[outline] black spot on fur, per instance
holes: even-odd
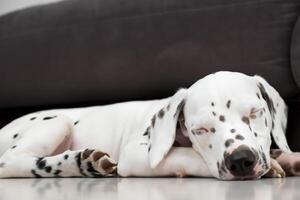
[[[32,121],[36,119],[36,118],[37,117],[33,117],[29,119]]]
[[[170,109],[170,102],[167,106],[167,111],[171,110]]]
[[[93,173],[98,173],[98,171],[96,171],[92,165],[92,163],[91,162],[87,162],[87,167],[88,165],[87,171]]]
[[[209,143],[209,148],[212,149],[213,148],[211,143],[210,145]]]
[[[77,121],[73,124],[76,125],[80,122],[78,121]]]
[[[233,145],[234,141],[233,139],[227,139],[225,142],[225,147],[228,148],[232,143]]]
[[[45,169],[46,172],[49,173],[52,171],[52,167],[50,166],[46,166]]]
[[[260,98],[260,97],[259,93],[256,93],[256,94],[258,98],[259,100]]]
[[[13,136],[13,140],[14,139],[18,137],[18,134],[14,134]]]
[[[211,102],[211,106],[214,106],[215,105],[214,102]]]
[[[60,166],[62,163],[63,162],[59,162],[58,161],[57,166]]]
[[[150,134],[149,130],[150,132],[150,127],[147,127],[147,128],[144,133],[143,136],[146,136]]]
[[[70,155],[65,154],[67,155],[64,155],[64,159],[67,160],[69,156]]]
[[[266,156],[261,150],[260,153],[262,158],[263,164],[263,168],[265,169],[269,168],[268,167]]]
[[[63,171],[61,170],[55,170],[55,172],[53,174],[57,176]]]
[[[252,130],[250,124],[250,122],[249,117],[243,116],[242,119],[243,122],[248,125],[248,126],[251,132]]]
[[[151,126],[154,127],[155,125],[156,119],[156,115],[154,115],[151,120]]]
[[[258,83],[258,87],[261,93],[262,98],[266,101],[268,108],[273,119],[274,119],[274,115],[276,114],[276,110],[274,106],[273,100],[270,97],[266,91],[264,87],[261,83]]]
[[[244,140],[245,138],[241,135],[239,134],[234,137],[238,140]]]
[[[210,128],[210,132],[215,133],[216,131],[216,129],[214,128]]]
[[[231,100],[228,100],[226,104],[226,107],[229,109],[231,105]]]
[[[230,131],[231,133],[235,133],[237,131],[235,129],[231,129]]]
[[[216,114],[213,110],[212,113],[215,117],[216,115]]]
[[[256,132],[254,132],[255,137],[257,137],[258,136]]]
[[[84,176],[86,176],[85,172],[84,174],[82,167],[81,169],[81,152],[79,152],[75,157],[76,163],[80,173]]]
[[[244,116],[242,117],[242,121],[248,125],[249,126],[250,125],[250,121],[248,117]]]
[[[49,117],[44,117],[43,120],[48,120],[58,117],[56,116],[51,116],[53,117],[47,116]]]
[[[45,158],[43,157],[39,157],[41,158],[38,158],[36,162],[36,167],[37,165],[38,169],[44,169],[46,165],[46,160],[42,160]]]
[[[13,149],[14,149],[18,146],[15,145],[10,148]]]
[[[98,172],[98,171],[93,168],[95,167],[93,167],[91,162],[88,162],[87,165],[87,171],[94,177],[103,177],[103,175]]]
[[[164,109],[163,108],[158,112],[158,116],[160,119],[163,118],[163,117],[165,113]]]
[[[85,149],[82,154],[82,159],[84,160],[88,158],[95,150],[93,149]]]
[[[37,172],[33,169],[32,168],[31,172],[34,176],[36,178],[42,178],[42,176],[36,173]]]
[[[219,119],[221,122],[225,122],[225,116],[224,115],[220,115],[219,118]]]
[[[179,116],[179,114],[181,111],[185,103],[185,100],[182,100],[178,105],[175,113],[174,114],[173,118],[174,117],[175,118],[178,114]]]

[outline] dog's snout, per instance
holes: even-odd
[[[232,175],[240,177],[243,176],[248,176],[253,174],[254,172],[254,168],[257,159],[255,155],[248,147],[244,146],[240,146],[230,154],[225,157],[225,164],[227,168],[231,173]]]

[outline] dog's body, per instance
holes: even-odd
[[[122,176],[183,176],[188,175],[206,177],[214,176],[225,180],[251,178],[258,178],[275,168],[269,176],[277,176],[284,172],[269,155],[272,133],[276,142],[283,152],[290,153],[284,134],[287,118],[285,111],[286,106],[276,91],[272,88],[260,77],[250,77],[239,73],[227,72],[220,72],[201,79],[188,89],[181,89],[172,97],[160,100],[128,102],[110,105],[84,108],[51,110],[34,113],[22,117],[12,122],[0,130],[0,177],[58,177],[82,176],[95,177],[110,176],[118,174]],[[243,163],[249,163],[245,165],[237,164],[232,155],[237,152],[242,156],[241,152],[247,154]],[[205,127],[195,127],[196,121]],[[213,84],[214,80],[219,80],[220,84]],[[243,110],[249,110],[249,116],[245,114]],[[177,121],[182,126],[176,129]],[[172,147],[175,141],[179,147]],[[203,98],[207,92],[210,97]],[[225,87],[231,88],[224,92]],[[258,108],[254,102],[259,102]],[[250,101],[246,101],[248,96]]]

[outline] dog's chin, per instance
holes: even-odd
[[[218,178],[225,181],[232,181],[247,180],[257,180],[261,178],[262,174],[260,173],[255,173],[250,175],[240,176],[235,176],[229,173],[230,174],[225,174],[221,177]]]

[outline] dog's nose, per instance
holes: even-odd
[[[225,164],[227,168],[231,173],[232,175],[237,176],[245,176],[253,174],[254,172],[253,170],[256,163],[256,157],[255,155],[248,147],[244,146],[240,146],[230,154],[225,157]]]

